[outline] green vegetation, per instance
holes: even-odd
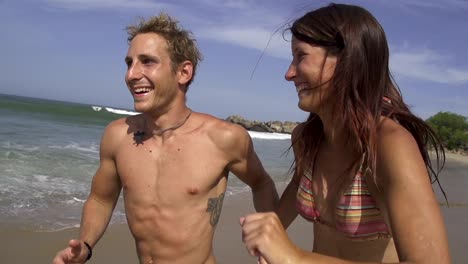
[[[466,150],[468,147],[468,118],[464,116],[449,112],[440,112],[435,115],[426,120],[426,121],[435,131],[441,139],[445,147],[450,150]]]

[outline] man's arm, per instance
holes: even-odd
[[[91,190],[90,194],[84,206],[81,223],[80,234],[80,240],[85,241],[92,247],[96,244],[104,232],[110,220],[121,190],[121,184],[117,173],[114,155],[117,142],[119,142],[113,133],[112,129],[116,129],[111,126],[106,129],[102,139],[100,153],[100,165],[92,181]]]
[[[236,125],[232,125],[230,132],[230,136],[226,137],[229,142],[229,149],[225,150],[229,152],[232,158],[228,169],[237,176],[242,181],[251,187],[255,209],[260,212],[273,211],[275,210],[278,204],[278,194],[274,182],[265,170],[256,153],[250,136],[246,130],[240,126]]]
[[[71,240],[68,247],[58,253],[52,262],[56,264],[66,263],[71,261],[78,263],[84,263],[89,254],[89,250],[84,242],[88,243],[91,248],[96,244],[103,234],[111,218],[113,210],[117,202],[121,188],[121,184],[117,172],[114,157],[115,151],[120,141],[116,132],[118,131],[117,123],[113,121],[106,129],[102,138],[100,148],[100,165],[92,181],[90,194],[84,205],[81,222],[79,240]]]

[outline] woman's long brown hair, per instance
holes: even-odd
[[[385,116],[394,120],[410,132],[416,141],[426,166],[431,182],[437,181],[445,197],[444,192],[438,180],[438,175],[445,162],[445,155],[443,145],[435,133],[423,120],[412,114],[408,107],[404,102],[400,91],[389,70],[389,50],[384,30],[375,18],[365,9],[357,6],[338,4],[332,4],[310,12],[295,21],[289,29],[294,37],[315,46],[323,47],[329,55],[337,56],[335,72],[330,84],[333,96],[331,103],[332,115],[337,123],[343,124],[344,128],[349,134],[350,139],[355,143],[355,149],[362,154],[366,153],[365,162],[372,173],[374,179],[377,183],[375,172],[376,165],[377,131],[379,127],[381,116]],[[314,163],[323,135],[323,125],[319,117],[312,112],[306,121],[299,126],[291,143],[297,146],[296,160],[292,167],[294,171],[300,175],[305,171],[313,169]],[[434,150],[437,160],[437,170],[433,165],[429,156],[428,149]],[[355,157],[356,162],[361,161],[360,157]]]

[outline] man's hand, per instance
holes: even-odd
[[[57,254],[54,259],[53,258],[52,264],[82,264],[86,262],[86,259],[88,255],[88,249],[84,244],[83,242],[79,240],[74,239],[69,241],[69,243],[68,247],[57,253]]]

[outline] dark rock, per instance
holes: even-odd
[[[240,125],[246,129],[252,131],[261,132],[278,133],[282,133],[291,134],[293,130],[299,123],[297,122],[285,121],[287,122],[275,121],[270,121],[266,122],[254,121],[247,120],[242,117],[238,115],[232,115],[228,117],[227,116],[226,121]]]

